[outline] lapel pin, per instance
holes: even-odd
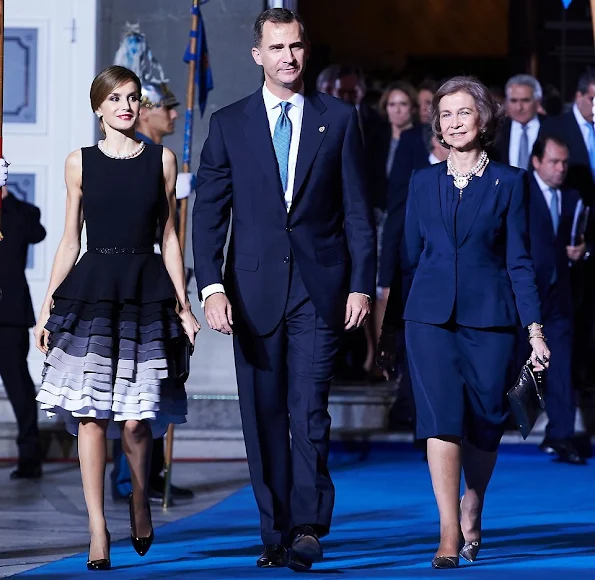
[[[497,186],[498,185],[500,180],[498,179],[496,179],[495,185]]]
[[[325,126],[320,126],[319,128],[319,132],[322,133],[325,131]]]

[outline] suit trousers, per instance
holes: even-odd
[[[546,296],[542,300],[542,321],[544,326],[543,330],[548,342],[548,346],[551,351],[550,365],[545,375],[544,395],[548,420],[546,431],[546,438],[558,440],[571,438],[574,434],[574,427],[576,411],[576,397],[572,377],[572,361],[573,327],[572,315],[564,313],[560,306],[561,302],[557,286],[555,283],[549,289]],[[523,346],[525,361],[530,353],[531,349],[526,340],[527,333],[525,328],[522,334],[524,341]]]
[[[27,360],[29,349],[29,329],[24,327],[0,326],[0,376],[17,420],[18,428],[18,435],[17,440],[19,459],[19,463],[28,463],[37,464],[41,462],[41,455],[37,417],[37,405],[35,399],[36,394],[34,384],[28,370]]]
[[[261,537],[264,544],[287,544],[293,527],[306,524],[315,526],[320,535],[328,534],[334,504],[335,490],[327,467],[331,418],[328,412],[328,396],[342,333],[330,328],[316,312],[307,292],[296,264],[292,258],[290,282],[287,292],[287,300],[283,318],[273,332],[264,336],[254,336],[238,318],[237,309],[234,318],[234,349],[241,416],[252,486],[260,514]]]

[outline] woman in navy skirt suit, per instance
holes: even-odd
[[[528,250],[527,213],[527,172],[488,160],[484,148],[493,138],[500,112],[497,104],[484,85],[471,77],[455,77],[447,82],[434,94],[432,127],[440,142],[451,150],[447,161],[413,173],[408,197],[402,256],[407,299],[403,314],[409,366],[417,411],[416,437],[427,440],[428,463],[440,517],[440,544],[431,565],[436,568],[458,567],[460,556],[473,562],[481,545],[481,516],[486,489],[493,471],[508,412],[506,392],[510,385],[510,364],[514,359],[517,321],[527,328],[532,350],[532,361],[537,371],[547,367],[550,355],[541,329],[540,308],[533,265]],[[464,474],[465,492],[460,500],[461,470]]]

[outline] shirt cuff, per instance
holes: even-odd
[[[367,294],[360,292],[351,292],[354,294],[358,294],[366,297],[370,300],[371,300],[371,296]]]
[[[204,309],[204,305],[207,298],[213,294],[217,293],[221,293],[225,294],[225,289],[223,284],[219,283],[215,283],[209,285],[202,289],[201,294],[202,302],[201,300],[201,305]]]

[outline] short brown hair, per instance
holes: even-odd
[[[440,125],[439,103],[443,97],[460,92],[465,92],[473,98],[479,114],[482,145],[486,146],[492,143],[503,115],[502,108],[485,85],[474,77],[466,76],[456,76],[447,81],[435,92],[432,102],[432,112],[431,125],[435,134],[442,144],[443,140]]]
[[[390,94],[395,91],[400,91],[406,94],[410,102],[412,110],[412,118],[416,118],[416,112],[418,108],[417,97],[417,91],[409,82],[403,81],[395,81],[387,86],[384,90],[379,100],[378,108],[382,114],[386,114],[386,110]]]
[[[133,71],[121,66],[114,65],[107,68],[100,72],[95,78],[92,83],[90,91],[90,97],[91,107],[94,113],[98,109],[105,100],[117,87],[130,81],[136,84],[140,99],[141,91],[141,82],[139,78]],[[102,118],[100,122],[101,131],[105,134]]]
[[[274,8],[263,11],[258,17],[254,25],[254,47],[259,48],[262,41],[264,23],[269,22],[275,24],[290,24],[296,20],[300,26],[302,40],[305,44],[308,41],[304,21],[298,14],[288,9],[282,8]]]

